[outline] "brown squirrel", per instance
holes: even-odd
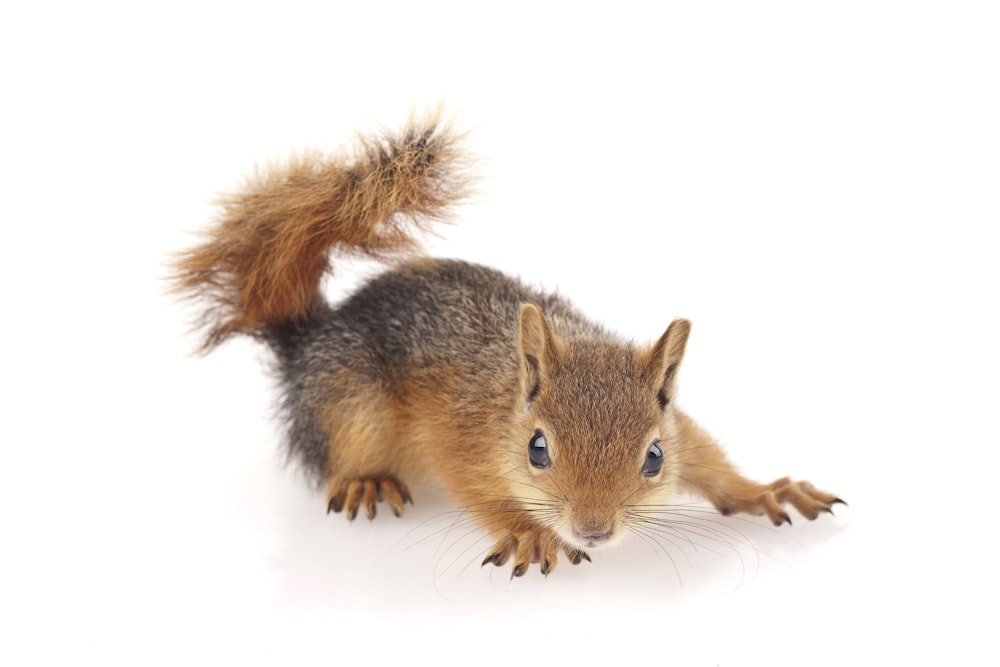
[[[580,314],[562,298],[537,291],[493,269],[461,261],[414,256],[419,232],[469,193],[469,160],[463,148],[465,137],[434,113],[423,119],[413,116],[402,132],[362,136],[354,154],[302,157],[261,177],[244,191],[223,199],[222,214],[200,245],[178,256],[173,277],[177,292],[201,302],[205,351],[238,333],[264,340],[274,352],[283,391],[282,406],[289,428],[288,449],[327,489],[327,509],[354,519],[361,508],[372,519],[381,500],[399,517],[412,494],[404,480],[435,478],[497,540],[482,563],[500,566],[513,558],[513,576],[521,576],[534,561],[547,576],[562,550],[573,564],[589,558],[584,550],[611,544],[638,526],[679,489],[705,497],[724,515],[740,512],[767,516],[775,525],[791,522],[786,503],[811,520],[843,500],[803,482],[756,483],[739,475],[710,435],[674,406],[675,386],[691,324],[678,318],[652,346],[640,347],[623,341]],[[320,294],[321,279],[330,268],[330,255],[366,254],[390,266],[337,306],[328,304]]]

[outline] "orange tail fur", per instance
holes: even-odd
[[[304,318],[319,301],[320,280],[330,268],[329,250],[381,258],[414,250],[418,244],[417,234],[432,222],[446,219],[448,207],[469,194],[468,159],[462,149],[462,138],[435,114],[425,119],[412,118],[401,132],[359,137],[355,152],[329,156],[305,155],[256,179],[244,191],[221,198],[222,214],[206,235],[203,243],[177,256],[172,278],[175,292],[204,304],[198,324],[206,333],[203,348],[208,350],[236,334],[259,334],[270,326]]]

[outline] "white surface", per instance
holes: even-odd
[[[796,2],[579,5],[559,10],[515,2],[492,6],[434,2],[337,6],[173,3],[155,11],[132,3],[68,3],[0,11],[3,103],[1,135],[4,439],[0,471],[4,547],[0,551],[0,662],[13,665],[101,659],[106,664],[315,664],[436,658],[447,664],[532,664],[553,657],[583,664],[980,664],[996,660],[993,607],[998,591],[992,534],[998,443],[997,264],[1000,26],[990,2],[872,2]],[[481,194],[430,251],[485,262],[564,292],[590,314],[638,340],[656,338],[675,315],[692,318],[695,328],[681,377],[680,403],[720,438],[745,473],[766,481],[789,473],[841,494],[852,506],[815,522],[776,531],[759,522],[730,521],[729,546],[702,540],[660,551],[636,539],[575,569],[564,562],[547,581],[534,570],[517,582],[477,566],[484,543],[463,528],[440,533],[455,507],[434,490],[415,488],[417,505],[406,517],[354,522],[323,514],[323,500],[281,463],[279,426],[267,417],[275,398],[255,347],[241,340],[205,358],[191,357],[182,314],[162,293],[163,263],[211,217],[210,200],[259,164],[308,146],[334,149],[357,128],[400,123],[412,105],[445,98],[474,131],[470,143],[484,158]]]

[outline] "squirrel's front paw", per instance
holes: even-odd
[[[402,515],[404,503],[413,503],[408,487],[399,480],[390,476],[376,478],[355,479],[331,485],[328,495],[327,513],[344,511],[349,520],[353,520],[357,515],[359,508],[363,505],[368,519],[373,519],[376,514],[376,502],[384,500],[397,518]]]
[[[558,559],[557,554],[561,548],[574,566],[584,560],[589,562],[590,558],[585,552],[561,542],[553,532],[545,529],[532,529],[530,530],[509,532],[493,546],[482,563],[483,567],[490,562],[496,566],[502,566],[513,556],[514,560],[511,578],[523,576],[531,563],[540,563],[542,574],[546,576],[554,570]]]
[[[844,501],[832,494],[817,490],[813,485],[806,481],[792,482],[787,476],[768,485],[758,485],[756,489],[742,498],[732,498],[716,503],[720,512],[725,515],[741,512],[767,516],[774,524],[779,526],[784,523],[792,524],[791,519],[783,507],[786,503],[792,505],[803,516],[809,520],[815,520],[821,512],[832,513],[832,506],[839,503],[847,505]]]

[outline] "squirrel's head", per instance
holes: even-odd
[[[663,504],[677,485],[676,441],[672,402],[676,377],[690,330],[690,322],[676,319],[654,345],[644,349],[601,338],[560,338],[537,305],[527,304],[521,307],[519,332],[520,390],[515,438],[522,440],[513,454],[517,473],[509,475],[525,508],[539,518],[539,522],[551,527],[564,541],[579,548],[591,548],[615,542],[644,515],[644,507]]]

